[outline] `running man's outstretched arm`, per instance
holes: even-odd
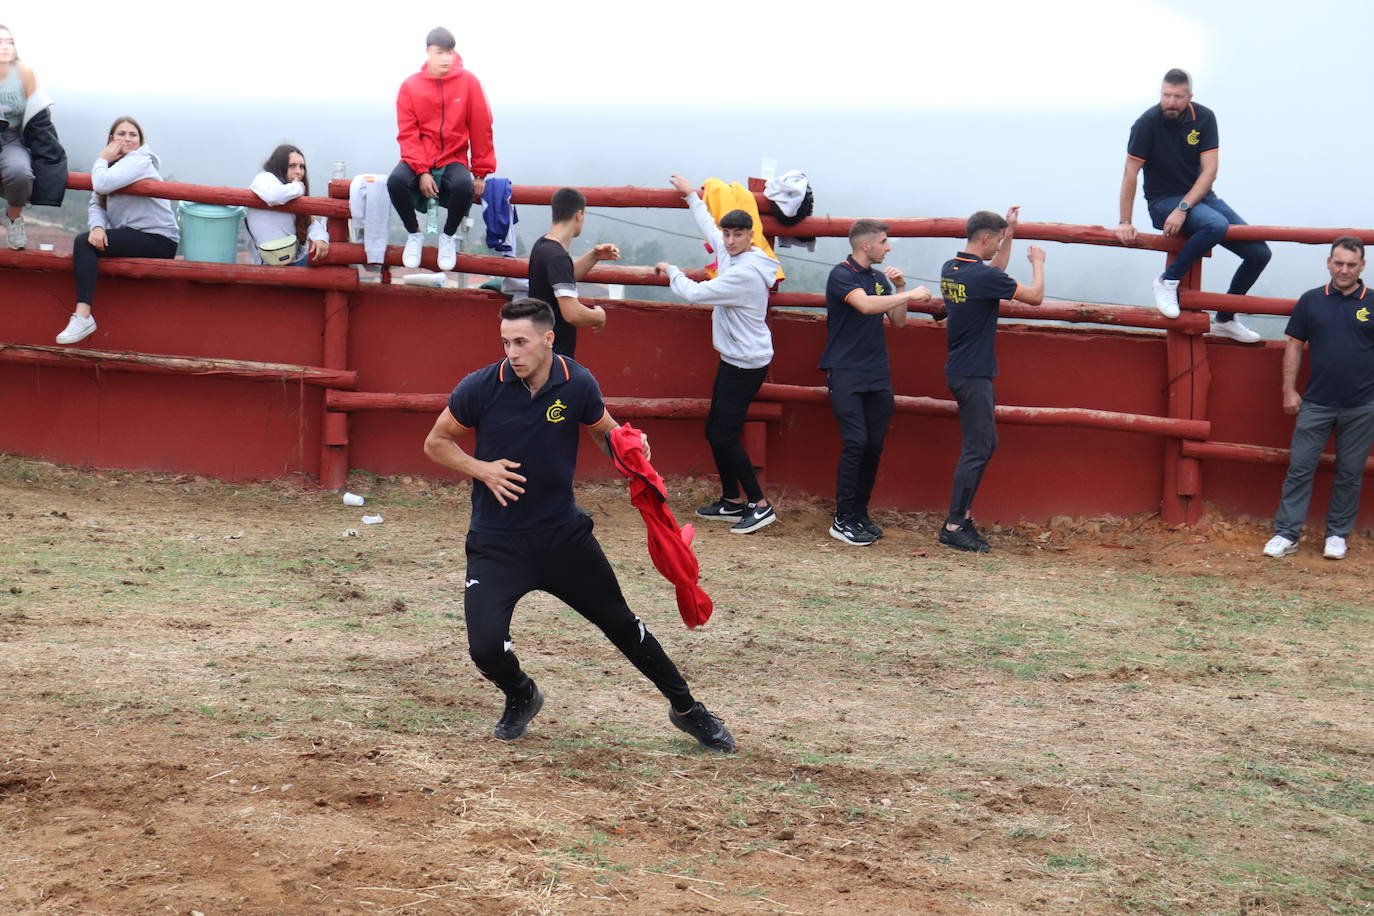
[[[527,479],[514,471],[521,464],[502,458],[491,462],[481,461],[469,454],[457,443],[470,430],[458,423],[446,406],[425,440],[424,449],[426,456],[438,464],[486,485],[502,507],[517,500],[524,491],[522,485]]]

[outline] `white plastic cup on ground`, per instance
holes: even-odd
[[[350,492],[345,492],[342,497],[344,505],[357,507],[364,505],[365,501],[364,497]]]

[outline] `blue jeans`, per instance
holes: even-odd
[[[1271,258],[1270,248],[1263,242],[1223,241],[1228,225],[1246,225],[1245,221],[1228,204],[1210,192],[1188,212],[1181,232],[1186,238],[1185,245],[1163,272],[1163,279],[1180,280],[1199,259],[1218,244],[1237,255],[1242,262],[1233,277],[1227,292],[1231,294],[1244,295],[1249,291]],[[1183,198],[1178,195],[1158,198],[1147,205],[1155,229],[1162,229],[1168,217]],[[1234,318],[1234,312],[1217,312],[1217,321],[1228,321]]]

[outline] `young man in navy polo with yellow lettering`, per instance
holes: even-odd
[[[1218,172],[1218,128],[1213,111],[1192,101],[1190,75],[1178,68],[1165,73],[1159,104],[1144,112],[1131,128],[1120,196],[1120,220],[1115,234],[1125,244],[1138,237],[1132,219],[1138,172],[1145,169],[1144,194],[1153,225],[1167,236],[1185,235],[1186,243],[1152,285],[1156,308],[1169,319],[1180,315],[1177,293],[1179,282],[1199,259],[1219,243],[1242,259],[1227,291],[1241,296],[1249,291],[1270,259],[1270,250],[1264,242],[1224,241],[1228,225],[1245,225],[1245,221],[1211,189]],[[1262,336],[1243,325],[1233,312],[1217,312],[1211,332],[1245,343],[1257,343]]]
[[[957,402],[962,436],[962,450],[954,473],[949,513],[939,532],[938,543],[960,550],[985,553],[991,547],[972,522],[971,507],[986,467],[997,445],[993,380],[998,374],[994,343],[1001,299],[1013,299],[1038,306],[1044,298],[1044,251],[1033,245],[1027,251],[1034,275],[1030,287],[1021,286],[1006,273],[1020,207],[1011,207],[1005,219],[992,211],[978,211],[966,222],[966,249],[944,264],[941,274],[941,289],[947,311],[948,358],[945,367],[947,383]]]
[[[606,434],[619,426],[605,408],[599,386],[591,374],[572,359],[554,354],[554,317],[549,304],[530,298],[509,302],[501,308],[501,336],[507,358],[467,376],[458,384],[424,444],[428,458],[473,480],[471,525],[466,542],[467,569],[464,607],[470,654],[480,672],[506,693],[505,711],[493,729],[496,738],[518,739],[543,705],[544,695],[522,669],[511,647],[510,625],[516,603],[531,590],[542,590],[561,600],[598,627],[670,702],[669,721],[711,750],[732,752],[736,744],[722,722],[693,697],[681,675],[648,628],[628,607],[614,573],[592,532],[593,521],[575,504],[572,485],[582,427],[607,452]],[[475,444],[470,455],[458,442],[475,429]]]
[[[1332,281],[1306,293],[1297,301],[1286,329],[1287,339],[1282,366],[1282,395],[1284,412],[1297,415],[1291,446],[1290,462],[1275,523],[1275,534],[1264,547],[1264,554],[1275,558],[1294,553],[1308,512],[1314,474],[1325,444],[1334,431],[1336,466],[1325,525],[1324,557],[1339,560],[1347,554],[1346,538],[1356,522],[1365,463],[1374,444],[1374,297],[1360,278],[1365,265],[1363,242],[1346,235],[1333,242],[1327,265]],[[1300,398],[1296,385],[1305,344],[1310,355],[1310,376],[1305,392]]]
[[[881,272],[874,269],[890,250],[887,224],[871,219],[858,219],[850,228],[851,256],[833,268],[826,283],[827,339],[818,368],[826,371],[830,399],[842,440],[842,450],[837,472],[835,520],[829,532],[832,537],[855,546],[871,546],[883,533],[868,515],[868,507],[887,430],[895,408],[883,322],[884,315],[896,328],[904,325],[909,301],[933,298],[925,286],[906,291],[902,271],[892,266]]]

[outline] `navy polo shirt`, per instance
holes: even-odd
[[[870,267],[862,269],[851,256],[831,270],[826,286],[827,338],[819,364],[820,369],[864,370],[885,377],[890,376],[889,360],[883,326],[884,314],[863,314],[846,302],[845,297],[858,288],[871,295],[881,296],[894,294],[896,289],[886,275]]]
[[[606,412],[599,385],[589,371],[568,357],[555,355],[548,383],[533,396],[505,359],[466,376],[451,393],[447,408],[458,423],[477,432],[473,456],[485,462],[505,458],[522,465],[515,471],[526,478],[523,495],[503,508],[483,482],[473,480],[471,530],[483,534],[527,533],[564,524],[578,517],[572,487],[582,426],[598,424]]]
[[[948,354],[945,370],[947,376],[995,378],[998,373],[994,344],[1000,300],[1013,298],[1017,287],[1016,281],[999,268],[989,265],[973,254],[961,251],[956,257],[946,262],[941,270],[941,291],[947,311],[947,332]]]
[[[1219,149],[1218,129],[1214,112],[1200,104],[1190,103],[1178,121],[1165,120],[1161,107],[1156,105],[1142,114],[1132,126],[1128,142],[1127,152],[1129,156],[1144,163],[1144,196],[1148,202],[1164,197],[1185,195],[1192,187],[1201,172],[1201,153]]]
[[[1318,405],[1335,408],[1357,407],[1374,401],[1374,300],[1361,280],[1350,293],[1342,293],[1331,283],[1304,293],[1297,303],[1286,327],[1286,335],[1307,343],[1310,356],[1310,375],[1303,399]]]

